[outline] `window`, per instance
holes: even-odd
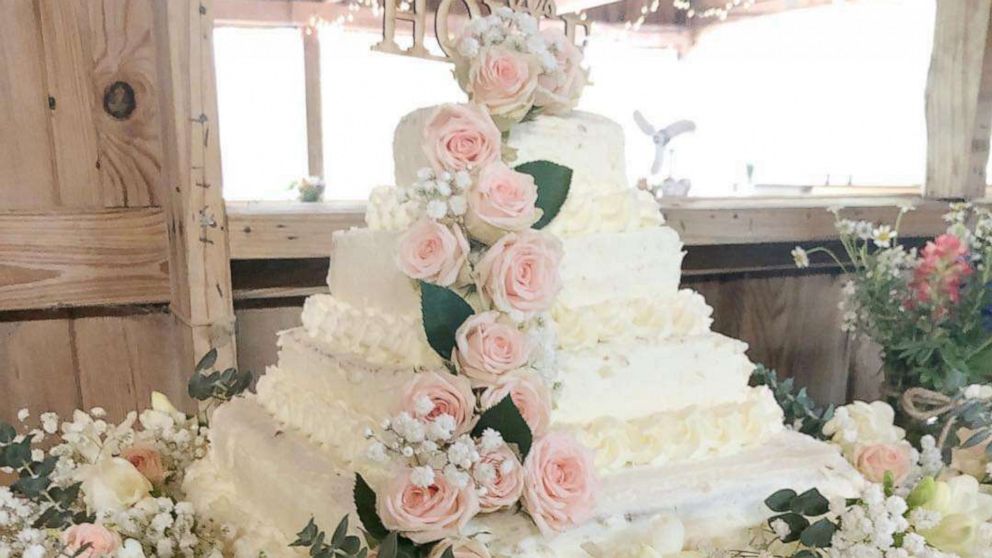
[[[933,33],[935,0],[880,0],[871,2],[847,2],[745,18],[701,28],[688,52],[681,56],[673,49],[637,46],[608,34],[591,36],[586,51],[593,84],[587,88],[578,108],[610,116],[625,128],[629,182],[670,176],[692,180],[691,196],[796,194],[815,186],[918,186],[924,181],[926,152],[924,96]],[[324,26],[320,29],[324,160],[327,199],[363,200],[374,186],[393,183],[392,133],[400,117],[418,107],[463,100],[448,64],[369,51],[380,36],[377,30]],[[292,199],[287,183],[307,174],[302,40],[298,29],[220,29],[216,41],[222,148],[227,197],[238,199]],[[660,127],[681,118],[695,121],[696,131],[672,142],[664,166],[657,176],[649,177],[655,145],[632,121],[635,108]]]
[[[295,200],[296,194],[288,189],[291,182],[307,174],[306,112],[303,63],[303,48],[300,30],[292,28],[267,29],[225,27],[216,29],[214,34],[222,167],[225,198],[240,200]]]

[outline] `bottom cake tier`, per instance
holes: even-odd
[[[768,515],[762,501],[775,490],[788,487],[800,491],[816,486],[826,495],[853,496],[859,488],[860,478],[833,447],[792,432],[782,432],[759,446],[747,448],[733,455],[695,462],[626,468],[603,477],[595,519],[553,538],[543,537],[523,514],[498,513],[479,516],[468,529],[486,540],[494,558],[585,558],[598,555],[597,548],[616,548],[636,532],[659,529],[672,516],[677,516],[689,544],[728,536],[757,524]],[[187,492],[200,512],[229,527],[233,538],[237,538],[236,556],[257,558],[261,553],[268,558],[301,556],[306,555],[288,546],[298,531],[312,518],[325,529],[332,529],[345,514],[353,513],[352,497],[353,473],[330,451],[298,432],[281,424],[251,397],[230,402],[214,412],[211,431],[212,450],[207,458],[196,464],[187,476]],[[374,487],[385,479],[388,471],[364,468],[362,472]]]

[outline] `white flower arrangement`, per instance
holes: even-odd
[[[29,424],[30,414],[25,410],[18,413],[22,433],[12,426],[0,423],[0,463],[5,473],[17,473],[20,479],[9,487],[0,487],[0,558],[91,555],[120,558],[142,558],[146,556],[197,558],[222,556],[222,534],[208,523],[197,520],[192,504],[185,502],[181,487],[185,470],[195,460],[206,455],[207,431],[198,421],[179,412],[161,394],[156,394],[151,408],[139,414],[131,412],[120,424],[110,424],[103,409],[74,412],[71,418],[63,421],[53,413],[42,413],[37,424]]]

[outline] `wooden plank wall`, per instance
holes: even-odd
[[[128,282],[134,287],[118,303],[158,294],[167,271],[164,231],[146,224],[161,223],[158,194],[162,156],[151,2],[122,0],[6,0],[0,3],[0,214],[8,223],[23,222],[24,234],[0,238],[0,256],[7,248],[38,244],[38,254],[29,262],[0,257],[0,278],[11,288],[0,292],[0,297],[22,297],[27,292],[34,293],[38,307],[58,306],[61,291],[45,288],[68,262],[46,257],[46,251],[92,263],[93,276],[80,279],[81,290],[94,289],[109,280]],[[75,407],[106,406],[115,416],[147,402],[150,390],[159,389],[177,398],[184,392],[185,379],[175,360],[172,320],[160,307],[129,307],[112,310],[37,310],[0,314],[0,418],[10,419],[20,407],[65,412]],[[129,247],[131,240],[101,233],[101,226],[122,220],[134,222],[133,230],[147,230],[147,238],[161,241]],[[82,214],[79,219],[49,219],[54,215]],[[101,255],[102,248],[119,256],[120,261]]]

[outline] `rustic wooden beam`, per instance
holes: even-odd
[[[210,0],[171,0],[167,2],[155,2],[155,27],[158,38],[158,65],[164,158],[162,183],[166,228],[168,232],[171,293],[170,309],[176,320],[185,363],[190,367],[211,348],[219,349],[218,367],[234,366],[236,362],[234,319],[226,213],[222,192],[217,107],[212,40],[213,25]]]
[[[71,306],[131,304],[166,301],[169,297],[168,245],[163,229],[163,214],[160,208],[141,208],[70,212],[0,212],[0,311]]]
[[[926,114],[928,137],[925,196],[940,199],[970,199],[983,196],[986,184],[985,170],[989,157],[990,125],[992,121],[992,35],[989,31],[992,11],[992,0],[956,0],[949,2],[937,2],[934,40],[926,93]]]
[[[324,177],[324,159],[322,117],[320,35],[318,26],[308,26],[303,28],[304,70],[308,157],[308,171],[310,176]]]
[[[329,257],[331,234],[336,230],[345,230],[352,227],[364,226],[365,202],[290,203],[270,202],[229,202],[230,246],[233,259],[271,259],[322,257]]]

